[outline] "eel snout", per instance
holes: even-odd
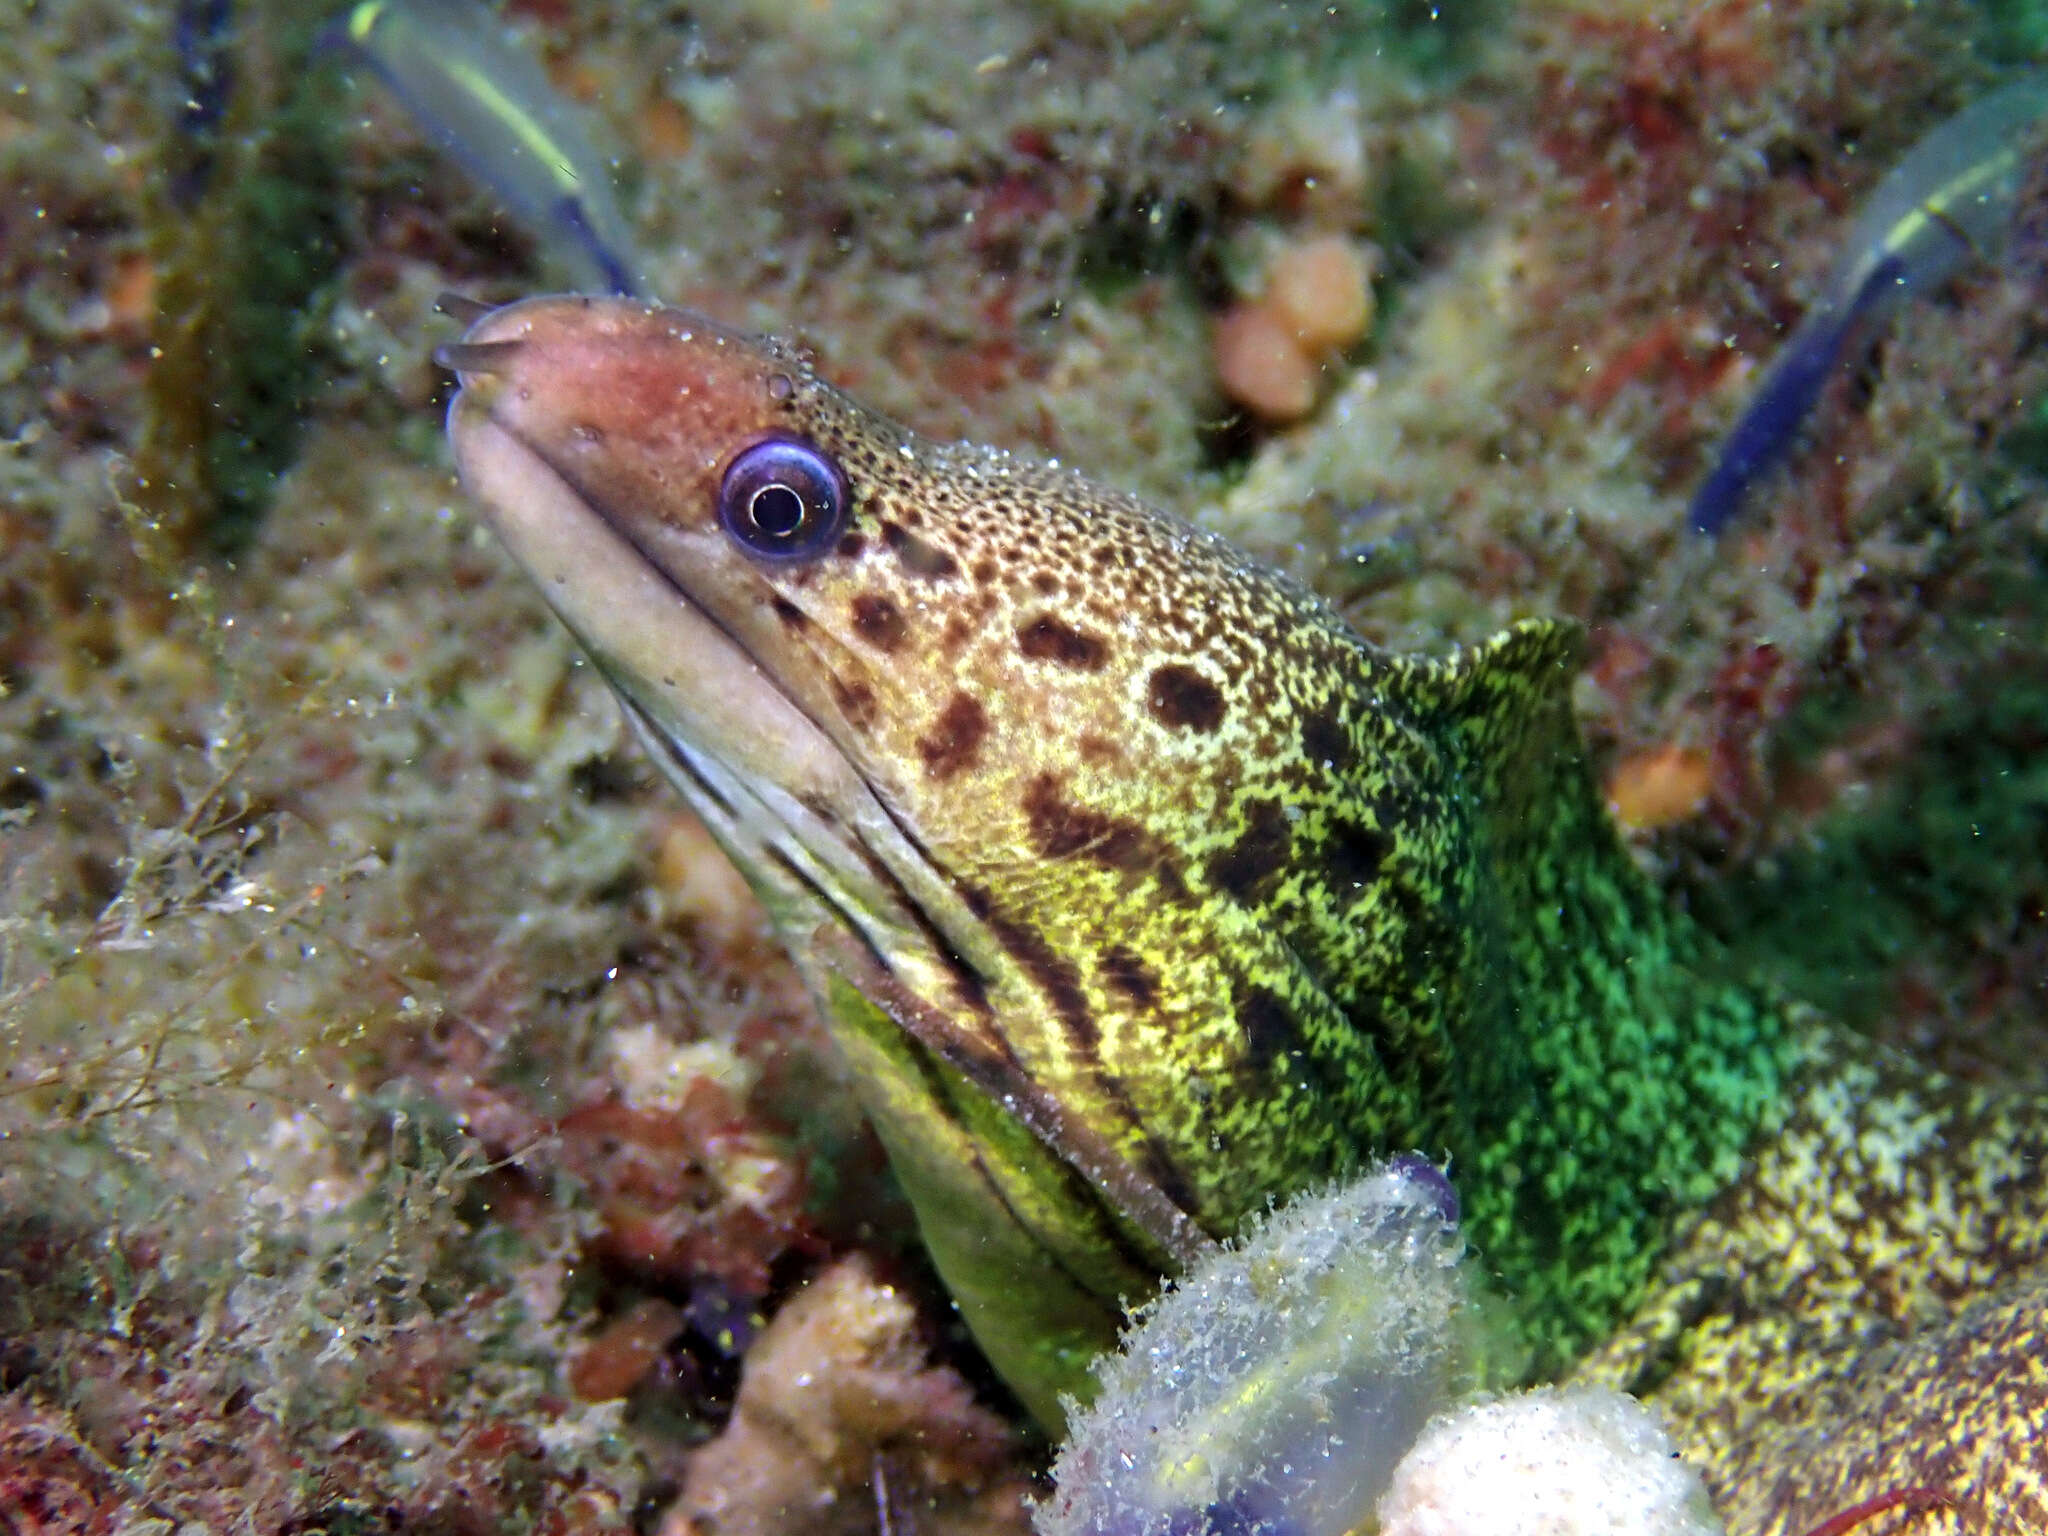
[[[658,742],[699,744],[740,782],[778,783],[790,794],[837,806],[865,803],[867,793],[838,752],[698,600],[700,568],[722,535],[698,535],[689,507],[708,498],[700,483],[715,472],[718,457],[673,441],[703,374],[717,367],[723,351],[715,328],[688,338],[693,316],[629,301],[545,297],[490,310],[438,354],[461,382],[449,409],[449,435],[461,481],[509,551]]]

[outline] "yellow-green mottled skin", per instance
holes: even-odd
[[[1588,782],[1566,700],[1577,644],[1567,627],[1529,623],[1449,662],[1394,656],[1365,645],[1319,600],[1174,519],[1063,471],[921,440],[831,390],[793,353],[678,312],[616,302],[542,300],[484,317],[451,356],[465,382],[450,423],[467,484],[613,682],[650,745],[765,898],[829,1009],[942,1272],[991,1358],[1048,1425],[1131,1299],[1270,1200],[1403,1148],[1449,1158],[1473,1241],[1508,1295],[1538,1370],[1555,1372],[1607,1337],[1585,1368],[1660,1394],[1731,1509],[1826,1513],[1883,1489],[1812,1479],[1827,1460],[1782,1453],[1784,1426],[1829,1368],[1862,1384],[1861,1354],[2037,1267],[2048,1232],[2036,1105],[1971,1099],[1939,1145],[1913,1142],[1920,1119],[1962,1100],[1886,1061],[1867,1067],[1821,1028],[1727,974],[1721,957],[1645,885],[1607,829]],[[718,521],[718,484],[733,456],[772,434],[803,438],[837,461],[851,493],[844,534],[810,560],[768,563],[741,551]],[[2018,1409],[1995,1393],[1964,1421],[1993,1439]],[[1882,1105],[1857,1089],[1863,1071],[1891,1075]],[[1864,1250],[1888,1221],[1917,1240]]]
[[[1705,1467],[1731,1531],[1796,1536],[1835,1512],[1886,1491],[1917,1487],[1941,1490],[1950,1501],[1940,1508],[1875,1516],[1859,1533],[2048,1532],[2048,1116],[2038,1099],[1992,1093],[1929,1074],[1897,1056],[1811,1022],[1804,1027],[1796,1091],[1741,1178],[1683,1226],[1629,1323],[1582,1361],[1575,1375],[1650,1396],[1681,1431],[1681,1444]]]

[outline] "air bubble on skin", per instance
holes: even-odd
[[[778,373],[770,376],[766,387],[771,400],[785,401],[791,398],[794,392],[794,381],[787,375]]]

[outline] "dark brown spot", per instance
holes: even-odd
[[[1267,881],[1285,865],[1292,851],[1292,828],[1283,807],[1275,800],[1254,801],[1246,810],[1246,826],[1233,843],[1210,857],[1206,868],[1211,884],[1248,904],[1258,899]]]
[[[985,984],[979,976],[963,969],[954,968],[954,983],[955,997],[960,1006],[985,1018],[993,1017],[993,1007],[989,1000]]]
[[[1099,638],[1081,631],[1050,615],[1041,615],[1026,622],[1018,631],[1018,642],[1023,655],[1030,659],[1048,661],[1077,670],[1090,671],[1100,670],[1107,656],[1107,645]]]
[[[975,562],[972,568],[972,575],[975,582],[981,585],[988,585],[994,582],[997,574],[997,565],[993,560],[983,557]]]
[[[1107,985],[1127,998],[1136,1008],[1148,1010],[1156,1006],[1159,996],[1159,980],[1152,968],[1135,952],[1121,945],[1111,945],[1103,954],[1099,967],[1101,976]]]
[[[919,923],[950,974],[955,998],[960,1007],[986,1018],[993,1017],[993,1008],[989,998],[985,979],[969,963],[947,944],[935,926],[920,917]]]
[[[1041,595],[1049,597],[1056,596],[1062,591],[1062,581],[1056,574],[1041,571],[1034,574],[1031,579],[1032,586]]]
[[[864,682],[847,683],[835,677],[831,682],[831,688],[842,715],[853,728],[865,734],[871,729],[877,712],[873,689]]]
[[[808,617],[802,609],[785,597],[778,594],[771,598],[771,608],[778,620],[787,628],[793,631],[802,631],[808,624]]]
[[[1206,733],[1214,731],[1224,719],[1225,705],[1220,690],[1192,667],[1179,663],[1166,663],[1154,669],[1148,683],[1147,705],[1154,717],[1167,727]]]
[[[1171,858],[1162,853],[1154,864],[1152,872],[1156,880],[1160,897],[1177,904],[1187,903],[1190,894],[1180,865]]]
[[[1377,881],[1392,842],[1385,832],[1356,822],[1342,821],[1335,827],[1320,858],[1333,890],[1342,895],[1358,890]]]
[[[1077,738],[1076,749],[1082,761],[1093,766],[1109,766],[1123,761],[1123,749],[1115,742],[1094,732],[1084,732]]]
[[[1029,830],[1037,849],[1048,858],[1083,857],[1107,867],[1129,871],[1141,871],[1158,863],[1158,853],[1148,833],[1137,824],[1077,805],[1065,798],[1060,777],[1048,772],[1036,776],[1026,788],[1023,803]]]
[[[1353,752],[1351,740],[1341,720],[1332,710],[1326,708],[1309,713],[1302,722],[1301,733],[1303,752],[1311,764],[1319,768],[1327,765],[1334,771],[1341,771],[1351,764]]]
[[[1344,1103],[1349,1097],[1347,1081],[1330,1064],[1316,1054],[1312,1039],[1306,1038],[1296,1009],[1275,990],[1254,984],[1245,986],[1235,997],[1235,1013],[1245,1039],[1248,1065],[1261,1075],[1284,1069],[1293,1085],[1326,1102]]]
[[[948,657],[956,656],[974,632],[974,625],[965,615],[954,613],[948,616],[940,634],[939,644],[941,652]]]
[[[907,627],[901,611],[889,597],[871,593],[860,593],[853,598],[850,607],[854,627],[862,638],[883,653],[893,653],[900,649],[907,639]]]
[[[859,557],[866,548],[865,536],[856,531],[850,531],[843,535],[837,546],[837,552],[842,558],[851,559]]]
[[[1078,972],[1036,932],[1024,925],[992,913],[984,919],[997,941],[1014,957],[1047,998],[1071,1042],[1087,1061],[1095,1062],[1101,1038]]]
[[[956,693],[934,720],[930,730],[916,742],[928,774],[933,778],[943,780],[973,766],[989,729],[987,713],[975,699],[965,693]]]
[[[1147,1127],[1126,1085],[1118,1075],[1103,1068],[1100,1059],[1100,1034],[1075,972],[1032,930],[1000,919],[991,924],[995,934],[1046,993],[1076,1055],[1094,1070],[1095,1082],[1118,1117],[1140,1137],[1139,1168],[1166,1199],[1184,1213],[1194,1215],[1201,1209],[1193,1188],[1169,1147]],[[1045,1127],[1045,1135],[1057,1135],[1057,1121]],[[1001,1091],[1001,1082],[991,1082],[991,1091]]]
[[[879,526],[883,542],[895,554],[905,570],[914,575],[935,580],[948,578],[958,573],[958,564],[952,556],[909,531],[897,522],[885,521]]]
[[[951,975],[955,997],[961,1006],[984,1017],[992,1015],[985,978],[960,954],[926,914],[891,867],[857,839],[852,845],[878,885],[898,896],[899,910],[908,915],[923,935],[932,953],[940,959]],[[804,805],[828,824],[837,825],[838,818],[821,796],[799,796]],[[771,850],[786,867],[794,867],[776,850]],[[889,963],[878,954],[886,970]],[[814,884],[806,876],[803,883]]]
[[[1254,1068],[1262,1072],[1270,1069],[1277,1058],[1295,1051],[1298,1039],[1292,1011],[1278,994],[1267,987],[1247,986],[1236,1000],[1236,1017],[1244,1034],[1249,1059]]]

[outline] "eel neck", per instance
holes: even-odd
[[[1486,985],[1477,990],[1484,1028],[1512,1049],[1461,1052],[1469,1070],[1462,1092],[1473,1144],[1455,1148],[1474,1245],[1515,1298],[1535,1370],[1552,1374],[1619,1322],[1646,1286],[1679,1218],[1739,1177],[1746,1151],[1782,1112],[1799,1032],[1786,1005],[1766,990],[1735,977],[1716,945],[1651,885],[1618,841],[1594,790],[1565,690],[1553,687],[1498,700],[1467,699],[1454,719],[1478,813],[1475,830]],[[1477,668],[1467,681],[1473,692],[1514,687],[1514,679]]]

